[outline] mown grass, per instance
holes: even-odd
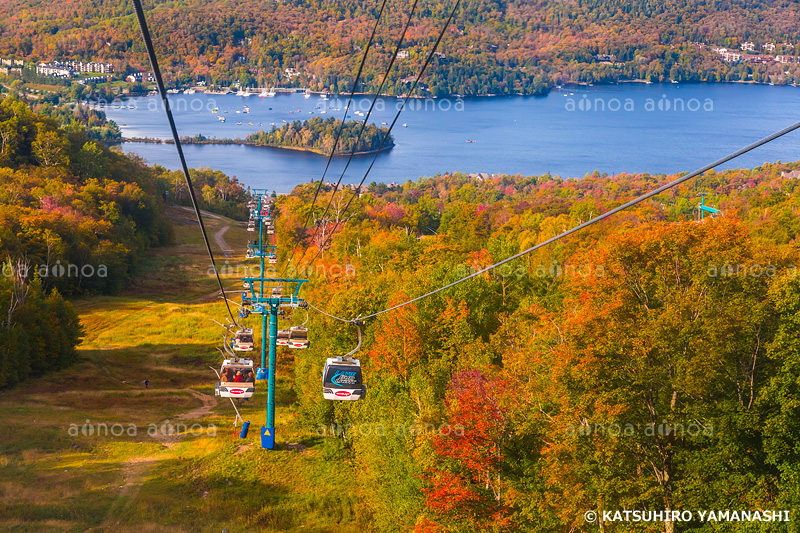
[[[277,370],[276,450],[267,451],[260,448],[260,428],[265,422],[265,395],[263,385],[253,400],[238,406],[242,416],[252,424],[247,439],[239,439],[230,402],[226,400],[196,419],[180,420],[178,416],[203,406],[190,390],[213,397],[213,371],[208,367],[220,365],[216,349],[221,329],[209,319],[224,320],[224,305],[209,295],[215,291],[215,280],[204,273],[208,263],[197,228],[188,223],[176,228],[176,245],[151,253],[140,265],[136,285],[120,296],[85,298],[74,302],[86,331],[78,362],[72,368],[30,381],[0,396],[0,517],[0,529],[14,531],[190,531],[341,532],[370,531],[369,511],[346,469],[351,468],[337,441],[318,437],[301,423],[292,388],[292,357],[283,358]],[[223,237],[235,251],[243,250],[247,232],[234,226]],[[150,433],[170,424],[184,429],[184,435],[154,438]],[[208,219],[210,235],[231,221]],[[230,278],[225,284],[238,285],[238,278]]]

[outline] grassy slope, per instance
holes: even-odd
[[[20,531],[82,530],[135,531],[271,531],[336,532],[369,531],[369,515],[351,475],[342,475],[348,461],[339,455],[337,442],[320,438],[300,424],[291,389],[291,363],[279,364],[276,424],[278,445],[274,452],[260,449],[259,434],[265,418],[265,390],[262,386],[256,398],[240,407],[244,419],[253,421],[248,438],[240,440],[233,427],[233,407],[213,398],[213,372],[207,367],[220,364],[214,347],[221,330],[208,319],[222,320],[226,313],[214,294],[215,282],[205,274],[209,264],[197,225],[188,213],[173,211],[179,243],[150,254],[135,285],[119,297],[88,298],[74,302],[86,330],[78,365],[0,394],[0,529]],[[233,225],[223,237],[236,253],[240,260],[248,237],[242,224],[225,219],[206,219],[210,236],[224,225]],[[178,436],[148,436],[150,423],[160,427],[166,418],[177,424],[180,415],[193,417],[179,421],[187,426],[201,424],[205,432]],[[127,430],[136,424],[137,435],[70,435],[70,424],[81,425],[120,424]],[[226,279],[227,288],[238,288],[238,278]],[[144,390],[143,379],[150,379],[150,390]]]

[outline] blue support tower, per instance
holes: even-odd
[[[716,215],[722,215],[722,211],[713,207],[705,205],[705,193],[703,193],[701,199],[701,203],[697,205],[699,212],[700,220],[704,220],[704,214],[708,213],[713,216]]]
[[[262,341],[261,367],[256,375],[258,380],[267,380],[267,406],[265,426],[261,427],[261,446],[265,449],[274,449],[275,441],[275,399],[277,348],[278,315],[281,307],[306,307],[305,302],[298,297],[300,287],[307,279],[280,279],[262,277],[265,270],[264,259],[277,256],[276,247],[272,245],[265,245],[263,241],[263,219],[272,217],[272,206],[264,210],[263,198],[267,195],[267,190],[255,190],[254,194],[258,197],[257,208],[251,214],[258,224],[258,244],[248,246],[248,250],[256,257],[260,258],[262,278],[248,277],[242,279],[249,283],[252,312],[262,314]]]

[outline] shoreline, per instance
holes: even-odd
[[[599,88],[625,84],[664,85],[715,85],[728,84],[757,85],[796,88],[800,87],[799,83],[787,84],[780,84],[757,82],[750,80],[738,80],[709,82],[705,81],[683,81],[674,83],[670,81],[656,82],[651,82],[641,79],[631,79],[608,82],[571,82],[552,86],[545,92],[534,94],[515,93],[511,94],[487,94],[475,95],[453,94],[445,96],[427,96],[411,95],[408,100],[421,100],[478,99],[527,98],[542,98],[570,87],[582,88],[593,87]],[[147,93],[132,95],[116,95],[114,100],[124,101],[130,99],[158,96],[157,90]],[[222,95],[223,93],[203,90],[195,87],[195,92],[199,94]],[[390,98],[401,100],[406,97],[402,95],[379,94],[380,98]],[[90,106],[102,108],[103,104],[97,101],[88,100],[83,102]],[[356,92],[353,96],[366,97],[375,97],[374,93],[368,93]],[[347,98],[349,95],[329,93],[331,99]],[[192,96],[192,94],[187,94],[183,88],[180,93],[170,92],[171,96]],[[279,94],[303,94],[298,90],[287,90]],[[236,96],[236,92],[227,92],[224,96]],[[324,93],[319,91],[309,91],[313,94],[318,95]],[[251,97],[258,95],[252,92]],[[174,88],[167,91],[175,91]]]
[[[600,87],[631,83],[649,84],[656,85],[674,83],[670,80],[652,82],[642,79],[622,79],[611,82],[568,82],[550,87],[544,92],[536,94],[524,94],[520,93],[500,94],[491,93],[485,94],[468,95],[455,93],[444,96],[426,95],[428,96],[414,95],[410,96],[408,100],[421,99],[474,98],[538,97],[545,96],[564,87]],[[729,81],[685,81],[675,82],[675,84],[686,84],[697,85],[706,84],[710,85],[723,84],[748,84],[770,86],[798,87],[798,84],[778,84],[758,82],[750,80],[733,80]],[[209,91],[204,87],[180,88],[181,94],[186,94],[186,89],[193,89],[197,93],[213,95],[225,95],[236,96],[235,92],[231,91],[224,93],[213,91]],[[339,94],[326,91],[307,91],[313,95],[317,96],[328,93],[329,98],[346,98],[350,94]],[[290,94],[303,94],[298,88],[283,88],[283,90],[276,89],[276,96]],[[406,95],[396,95],[384,93],[376,95],[382,98],[394,98],[400,100]],[[356,92],[353,96],[374,97],[376,93]],[[258,96],[255,92],[249,97]]]
[[[316,149],[293,146],[288,146],[265,144],[261,144],[245,141],[238,139],[208,139],[200,141],[196,141],[191,138],[180,138],[181,145],[198,145],[202,144],[219,145],[229,145],[250,146],[260,148],[269,148],[289,150],[311,153],[327,157],[329,154]],[[106,143],[110,144],[135,143],[152,144],[174,144],[174,139],[161,139],[132,137],[131,138],[124,137],[117,141]],[[395,145],[393,142],[391,145],[385,146],[379,150],[358,151],[352,154],[354,156],[370,155],[391,150]],[[332,157],[341,157],[350,155],[349,153],[335,153]]]

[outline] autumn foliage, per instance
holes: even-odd
[[[781,174],[800,166],[796,163],[709,173],[560,242],[366,323],[363,356],[369,399],[359,405],[322,407],[312,393],[299,399],[314,420],[418,429],[377,436],[349,432],[344,446],[371,470],[360,479],[377,495],[370,503],[380,529],[404,528],[419,531],[595,531],[583,518],[586,510],[724,508],[734,502],[742,509],[798,508],[800,500],[795,484],[797,454],[790,440],[800,438],[793,421],[800,345],[792,328],[797,322],[800,185]],[[368,315],[447,284],[552,237],[671,179],[647,174],[608,176],[597,173],[576,181],[546,176],[499,176],[481,181],[456,173],[390,187],[372,184],[326,247],[326,260],[352,263],[356,274],[344,280],[313,278],[307,298],[339,316]],[[312,349],[327,354],[353,349],[352,333],[319,318],[318,327],[334,327],[335,334]],[[676,523],[604,524],[605,530],[678,532]],[[725,215],[700,220],[698,190]],[[310,201],[310,187],[301,185],[285,202],[300,210]],[[316,366],[299,361],[298,384],[318,379]],[[290,216],[280,222],[294,228],[298,221]],[[791,531],[776,523],[774,531]]]

